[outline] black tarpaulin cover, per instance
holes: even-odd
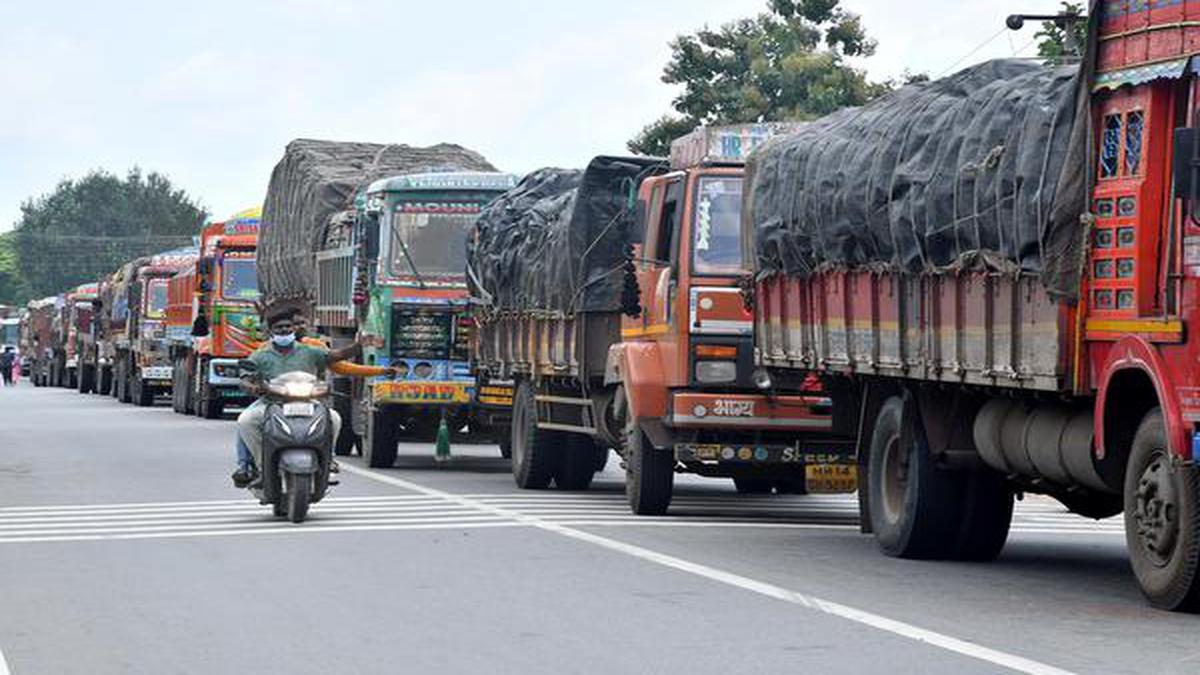
[[[262,214],[258,252],[258,275],[259,287],[268,303],[284,299],[313,299],[316,294],[315,252],[322,246],[325,228],[331,216],[352,206],[355,195],[375,180],[407,173],[446,171],[496,171],[494,167],[478,153],[453,144],[443,144],[427,147],[297,139],[288,144],[283,157],[273,170]]]
[[[745,235],[756,254],[757,273],[805,276],[823,268],[883,267],[913,273],[969,265],[1040,273],[1049,292],[1068,299],[1077,296],[1083,231],[1079,220],[1086,207],[1086,134],[1076,129],[1080,95],[1079,67],[1050,67],[1028,61],[1002,60],[982,64],[938,81],[908,86],[862,107],[843,110],[808,124],[794,133],[773,140],[749,158],[744,220]]]
[[[530,173],[517,186],[489,204],[477,220],[468,244],[469,277],[474,297],[484,300],[490,311],[526,311],[537,310],[566,313],[619,311],[622,307],[623,269],[628,246],[641,240],[635,219],[636,193],[642,179],[664,165],[661,159],[596,157],[584,171],[547,168]]]

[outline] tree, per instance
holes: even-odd
[[[840,0],[769,0],[767,13],[730,23],[717,30],[703,29],[691,35],[678,36],[671,44],[672,55],[661,80],[684,88],[673,101],[674,115],[667,115],[643,129],[628,145],[630,151],[650,155],[664,155],[669,149],[669,141],[699,125],[813,119],[847,106],[860,105],[890,88],[886,85],[868,83],[864,72],[847,65],[847,57],[870,56],[876,45],[867,35],[858,16],[839,7]]]
[[[17,305],[22,305],[32,296],[29,287],[18,268],[16,252],[13,243],[11,233],[0,234],[0,304]]]
[[[1085,9],[1083,4],[1063,1],[1061,14],[1065,19],[1058,21],[1046,21],[1035,35],[1035,39],[1039,39],[1038,52],[1040,57],[1054,63],[1059,63],[1073,59],[1078,59],[1081,55],[1080,51],[1087,42],[1087,21],[1084,15]]]
[[[189,244],[208,215],[184,191],[174,187],[165,176],[153,172],[147,175],[135,168],[122,179],[104,171],[93,171],[81,179],[61,181],[51,193],[24,202],[21,207],[21,217],[10,236],[17,257],[16,265],[34,298],[54,294],[83,283],[97,280],[133,258]]]

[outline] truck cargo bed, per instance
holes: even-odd
[[[757,283],[755,306],[757,353],[762,366],[811,370],[1046,391],[1068,390],[1074,313],[1050,298],[1036,275],[1014,276],[980,272],[973,273],[912,275],[863,271],[818,273],[803,279],[774,275]]]
[[[512,313],[491,318],[478,326],[478,363],[496,377],[508,378],[514,375],[534,375],[540,377],[603,377],[609,347],[619,341],[621,315],[616,312],[588,312],[572,315],[557,313]]]

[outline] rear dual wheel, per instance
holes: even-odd
[[[1013,507],[1013,495],[1001,476],[987,469],[951,470],[939,467],[929,449],[914,409],[906,410],[905,400],[898,395],[886,401],[880,410],[872,437],[868,468],[869,516],[878,546],[887,555],[906,558],[935,559],[990,560],[999,555],[1007,538]]]

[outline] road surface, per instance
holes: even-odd
[[[1144,603],[1129,571],[1120,518],[1096,523],[1069,515],[1054,502],[1031,498],[1020,504],[1009,543],[999,561],[987,564],[912,562],[881,557],[869,537],[858,534],[856,503],[843,496],[738,497],[728,481],[682,477],[669,517],[634,518],[625,507],[620,466],[615,456],[589,493],[518,491],[494,445],[455,445],[453,461],[438,465],[428,444],[405,444],[394,470],[366,470],[356,458],[345,461],[341,486],[300,526],[283,523],[229,484],[233,423],[176,416],[165,403],[144,410],[101,397],[25,385],[0,392],[0,674],[71,673],[689,673],[791,672],[802,673],[1194,673],[1200,671],[1200,617],[1155,612]]]

